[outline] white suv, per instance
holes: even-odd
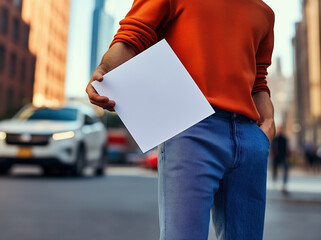
[[[45,174],[50,174],[58,169],[76,176],[82,175],[84,167],[88,165],[94,166],[96,175],[103,175],[105,162],[104,160],[106,144],[106,129],[93,108],[83,104],[70,104],[59,108],[37,108],[31,105],[25,107],[12,119],[0,122],[0,174],[6,174],[14,164],[33,164],[40,165],[43,169]]]

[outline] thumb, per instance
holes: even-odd
[[[99,82],[103,81],[103,74],[97,71],[95,71],[92,76],[92,81],[101,81]]]
[[[100,75],[96,80],[101,82],[102,80],[103,82],[103,75]]]

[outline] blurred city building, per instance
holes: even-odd
[[[35,59],[34,55],[29,51],[28,44],[30,27],[22,20],[21,13],[22,0],[7,0],[5,1],[0,1],[0,80],[0,117],[6,117],[12,114],[23,105],[32,101],[34,79]]]
[[[296,34],[293,41],[295,56],[295,73],[294,71],[295,87],[294,96],[296,108],[295,120],[296,122],[295,127],[298,137],[298,142],[301,146],[309,144],[321,145],[321,46],[321,40],[320,36],[321,26],[321,5],[320,0],[302,0],[302,21],[296,24]]]
[[[273,58],[273,63],[269,69],[269,73],[267,78],[269,87],[271,91],[271,99],[275,107],[275,119],[276,125],[284,125],[286,121],[287,110],[292,97],[292,89],[290,88],[292,79],[283,75],[281,61],[280,57]]]
[[[37,106],[56,106],[62,104],[65,100],[65,78],[66,66],[67,44],[69,20],[69,10],[70,0],[48,0],[44,1],[34,0],[24,0],[22,4],[22,19],[30,25],[29,47],[31,51],[37,58],[35,70],[35,78],[33,100],[33,104]]]
[[[275,121],[276,126],[282,126],[285,131],[288,138],[289,138],[291,147],[292,149],[296,148],[297,144],[296,137],[296,128],[295,124],[297,124],[292,120],[294,119],[295,105],[293,97],[294,93],[293,85],[293,76],[287,77],[283,74],[282,69],[282,65],[280,57],[273,58],[273,63],[268,71],[269,73],[267,78],[268,80],[268,85],[271,91],[271,99],[273,103],[274,107],[274,111]]]
[[[112,40],[113,39],[114,19],[111,15],[106,12],[105,8],[106,0],[95,0],[95,4],[93,14],[92,31],[91,50],[90,73],[90,77],[92,74],[98,65],[99,65],[104,54],[107,51]]]

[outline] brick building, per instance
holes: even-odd
[[[304,145],[302,144],[311,143],[321,146],[321,5],[320,0],[302,0],[302,21],[296,24],[296,34],[293,40],[293,42],[295,53],[295,71],[294,75],[295,81],[295,94],[294,98],[296,101],[296,120],[298,124],[298,134],[299,144]]]
[[[29,43],[30,51],[36,56],[37,60],[35,70],[35,80],[34,87],[33,104],[37,106],[56,106],[62,104],[65,100],[65,87],[66,61],[69,25],[69,16],[70,0],[23,0],[22,7],[22,17],[24,21],[30,25],[30,32]]]
[[[28,45],[29,33],[30,27],[22,20],[21,13],[22,0],[1,0],[0,3],[0,104],[0,118],[6,117],[12,114],[19,108],[26,103],[31,102],[33,93],[35,61],[35,57],[29,50]]]

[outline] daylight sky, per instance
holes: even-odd
[[[85,87],[89,79],[89,64],[90,56],[91,32],[92,16],[94,1],[92,0],[72,0],[70,19],[70,28],[68,44],[67,74],[66,79],[66,92],[67,96],[75,96],[80,97],[85,96]],[[275,29],[275,47],[273,57],[277,56],[281,58],[283,73],[287,76],[291,76],[293,71],[293,52],[291,40],[294,35],[295,31],[294,23],[300,20],[301,16],[300,4],[301,0],[264,0],[274,11],[276,16]],[[133,0],[107,0],[106,11],[114,17],[117,23],[124,17],[130,8]],[[116,24],[114,31],[116,31],[118,27]]]

